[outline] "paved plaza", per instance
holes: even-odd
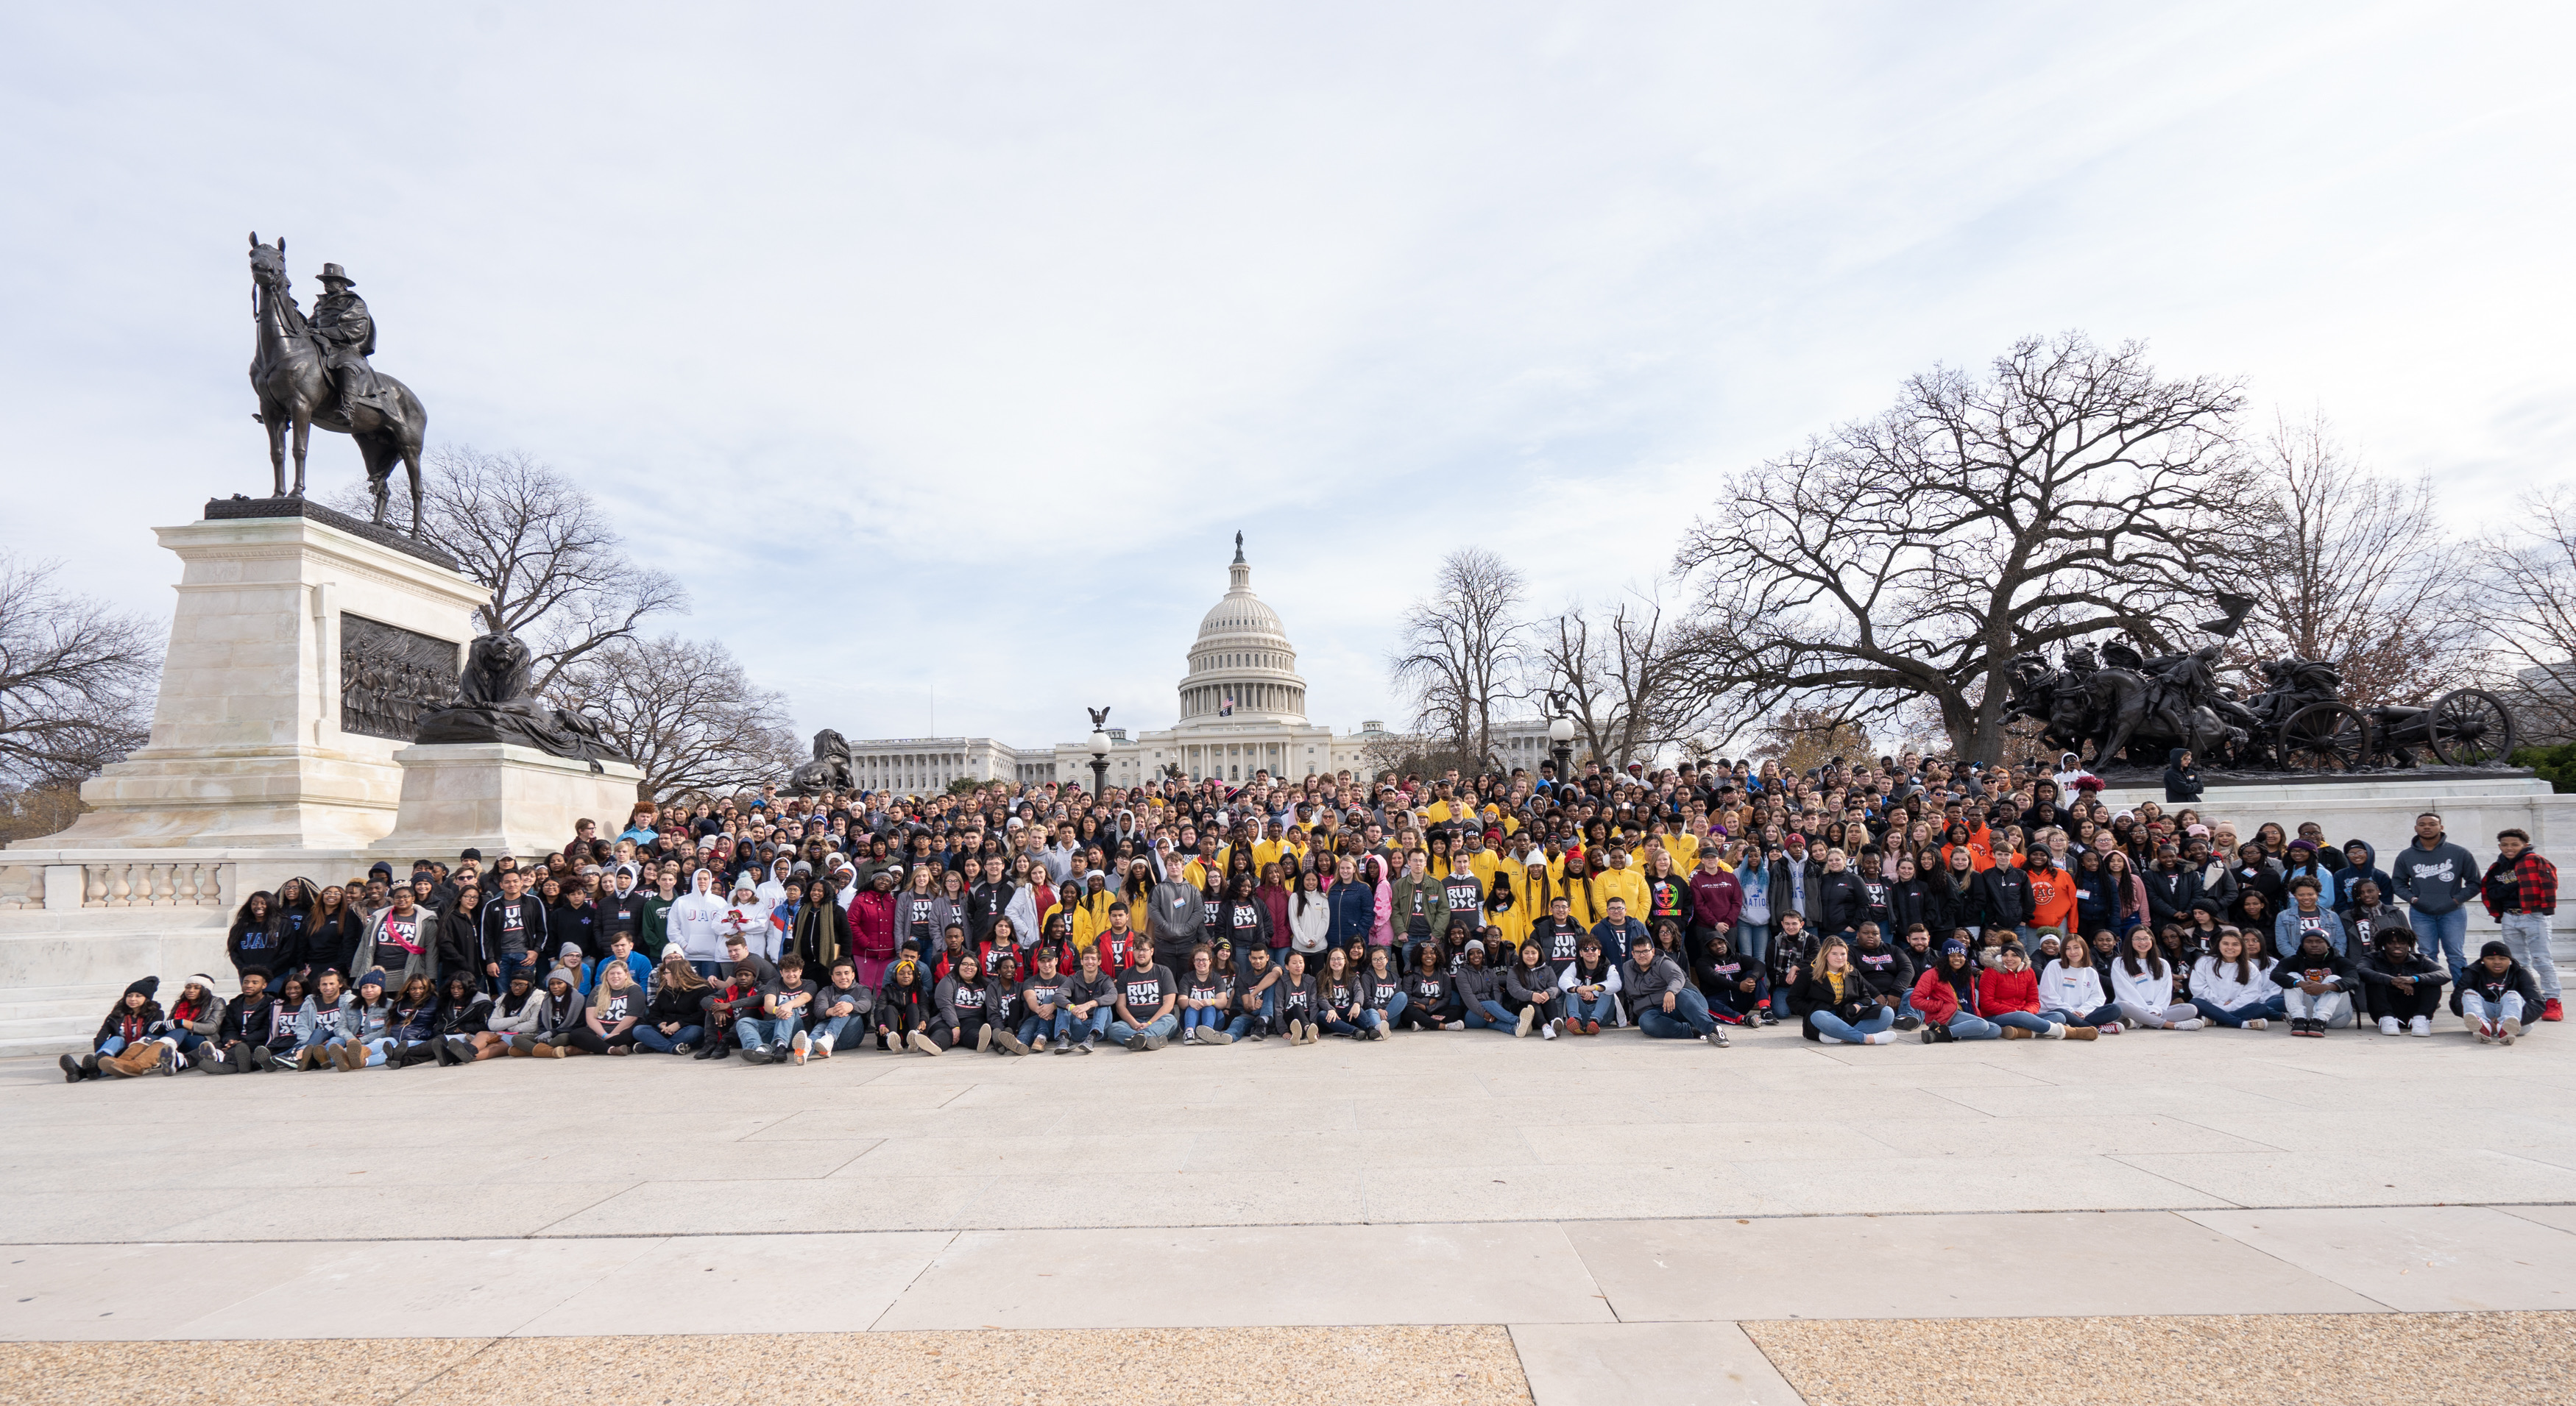
[[[1469,1033],[1055,1057],[845,1055],[797,1069],[644,1057],[66,1085],[45,1061],[0,1064],[0,1190],[9,1209],[1,1336],[16,1343],[8,1400],[110,1365],[135,1340],[353,1339],[383,1364],[384,1400],[554,1400],[460,1395],[504,1354],[522,1387],[596,1359],[594,1339],[618,1339],[621,1370],[663,1364],[697,1383],[667,1395],[560,1399],[731,1400],[726,1374],[689,1373],[688,1335],[771,1334],[777,1370],[849,1371],[913,1338],[951,1342],[913,1400],[1087,1400],[1083,1363],[1227,1358],[1172,1400],[1269,1400],[1243,1364],[1368,1379],[1390,1399],[1823,1401],[1851,1388],[1794,1330],[1801,1321],[2288,1316],[2264,1332],[2297,1333],[2308,1315],[2468,1314],[2475,1332],[2575,1337],[2576,1271],[2576,1046],[2551,1027],[2511,1049],[2343,1032],[2318,1042],[2274,1032],[2134,1032],[2104,1041],[1822,1048],[1785,1029],[1740,1034],[1731,1050],[1620,1034],[1551,1043]],[[2471,1326],[2403,1339],[2453,1351]],[[2564,1350],[2525,1369],[2561,1372]]]

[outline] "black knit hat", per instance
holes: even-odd
[[[2496,956],[2511,958],[2511,950],[2504,942],[2491,940],[2483,944],[2480,953],[2481,958]]]
[[[157,976],[145,976],[130,984],[125,990],[125,994],[141,994],[148,1000],[155,997],[160,983]]]

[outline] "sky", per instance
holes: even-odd
[[[345,264],[379,323],[377,366],[421,395],[433,442],[531,454],[585,485],[694,602],[665,627],[722,641],[812,729],[1049,744],[1087,733],[1086,704],[1131,728],[1169,726],[1196,621],[1224,590],[1235,531],[1297,648],[1317,722],[1403,721],[1385,677],[1398,614],[1454,547],[1485,546],[1525,570],[1535,612],[1657,584],[1693,517],[1723,512],[1739,474],[1837,423],[1883,411],[1909,373],[1985,362],[2024,334],[2146,340],[2162,372],[2243,376],[2259,418],[2323,412],[2379,472],[2434,475],[2460,533],[2491,521],[2523,486],[2564,478],[2576,431],[2567,230],[2576,219],[2569,6],[2540,4],[1531,5],[1473,4],[65,6],[0,9],[0,416],[1,548],[61,562],[65,586],[166,615],[178,569],[149,531],[269,482],[251,392],[247,233],[279,237],[307,307],[323,260]],[[317,497],[359,476],[356,448],[317,431],[309,470]]]

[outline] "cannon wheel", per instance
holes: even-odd
[[[2370,758],[2372,740],[2367,718],[2356,709],[2343,703],[2319,702],[2301,708],[2282,724],[2279,735],[2279,753],[2284,769],[2314,772],[2343,772],[2360,769]]]
[[[2459,766],[2486,766],[2511,755],[2516,740],[2511,712],[2490,692],[2464,688],[2444,695],[2432,704],[2427,717],[2429,746],[2444,763]]]

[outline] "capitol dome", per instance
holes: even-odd
[[[1277,613],[1254,594],[1239,532],[1227,593],[1206,612],[1188,656],[1188,673],[1179,685],[1179,729],[1227,727],[1237,723],[1303,723],[1305,719],[1305,683],[1295,671],[1295,653]]]

